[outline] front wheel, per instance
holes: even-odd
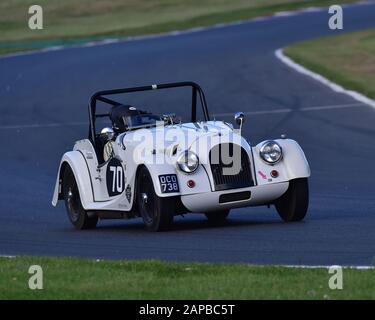
[[[307,212],[309,203],[309,195],[308,178],[301,178],[299,179],[291,180],[289,183],[288,191],[275,201],[275,206],[281,218],[286,222],[290,222],[301,221],[305,216]]]
[[[151,231],[164,231],[169,229],[172,225],[175,209],[176,202],[174,197],[165,197],[167,198],[158,197],[155,192],[152,179],[150,174],[146,167],[142,167],[137,176],[137,197],[138,209],[147,229]]]
[[[81,201],[77,183],[73,173],[70,167],[67,167],[64,171],[62,185],[63,183],[63,196],[65,203],[66,208],[69,219],[74,226],[79,230],[95,228],[98,222],[98,218],[96,214],[90,215],[83,207]]]

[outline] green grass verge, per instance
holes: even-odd
[[[101,0],[97,1],[85,0],[78,1],[74,0],[39,0],[38,4],[43,7],[44,17],[44,30],[29,30],[28,25],[28,7],[33,4],[34,0],[1,0],[0,5],[0,31],[0,53],[7,53],[28,50],[35,50],[56,45],[66,45],[112,37],[123,37],[167,32],[173,30],[182,30],[202,26],[248,19],[258,16],[269,15],[277,11],[292,10],[312,6],[324,6],[337,3],[335,0],[233,0],[138,0]],[[341,0],[340,3],[347,3],[354,2],[354,0]]]
[[[0,299],[375,299],[375,270],[365,270],[343,269],[343,290],[331,290],[328,286],[329,275],[327,269],[302,269],[271,266],[255,266],[240,264],[173,263],[157,261],[101,261],[71,258],[19,257],[15,258],[0,258]],[[37,264],[43,268],[44,290],[32,290],[28,289],[29,266]]]
[[[291,46],[285,49],[284,53],[298,63],[313,71],[318,73],[348,89],[358,91],[375,100],[375,29],[369,29],[369,30],[321,38],[315,40],[299,43]]]

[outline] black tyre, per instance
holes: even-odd
[[[213,224],[218,225],[225,223],[228,216],[230,212],[230,210],[224,210],[220,211],[210,212],[205,213],[206,218],[208,219],[209,223]]]
[[[147,229],[151,231],[164,231],[170,229],[173,222],[173,218],[175,213],[176,201],[174,197],[160,198],[155,192],[152,179],[149,172],[146,167],[141,167],[137,176],[137,199],[138,209]]]
[[[95,228],[98,222],[98,218],[95,214],[89,215],[87,211],[83,207],[81,201],[77,183],[73,173],[70,167],[66,167],[63,174],[62,187],[63,195],[67,212],[69,219],[74,226],[79,230]]]
[[[309,203],[309,195],[308,178],[301,178],[290,181],[289,187],[286,193],[276,200],[275,206],[281,218],[286,222],[290,222],[301,221],[305,216],[307,212]]]

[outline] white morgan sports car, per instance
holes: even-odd
[[[211,223],[223,223],[232,208],[274,205],[281,218],[287,222],[303,220],[307,212],[309,200],[308,180],[310,169],[304,153],[298,143],[283,136],[279,139],[263,141],[256,145],[251,144],[240,134],[245,115],[240,112],[235,115],[237,130],[230,123],[210,119],[204,94],[200,86],[192,82],[181,82],[96,92],[91,98],[89,105],[89,137],[76,142],[72,150],[64,154],[60,163],[52,203],[56,207],[58,200],[64,200],[70,222],[78,229],[95,228],[99,219],[113,219],[142,217],[147,229],[154,231],[166,230],[171,227],[174,216],[189,213],[204,213]],[[191,121],[183,122],[173,114],[157,115],[113,100],[113,95],[181,87],[187,87],[192,92]],[[99,119],[106,119],[110,124],[97,133],[96,126]],[[109,112],[97,113],[97,103],[110,106]],[[203,120],[197,121],[197,104],[202,107]]]

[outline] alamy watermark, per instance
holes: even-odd
[[[43,8],[39,5],[33,5],[29,7],[28,12],[30,16],[29,15],[28,23],[28,27],[32,30],[39,30],[43,29]]]
[[[31,276],[28,281],[28,283],[29,289],[34,290],[39,290],[43,289],[43,270],[41,266],[39,265],[31,265],[28,270],[28,273],[32,275]]]
[[[344,28],[343,23],[343,10],[342,6],[338,5],[333,5],[329,7],[328,13],[331,15],[328,22],[328,25],[331,30],[341,30]]]
[[[157,121],[154,130],[144,129],[135,130],[132,134],[128,134],[119,139],[123,149],[128,149],[129,144],[136,146],[131,150],[134,162],[138,163],[155,164],[174,164],[179,156],[186,150],[192,151],[199,156],[199,160],[201,164],[223,164],[223,175],[235,175],[241,172],[241,165],[242,147],[246,144],[241,136],[240,130],[236,129],[231,130],[222,128],[226,125],[220,121],[222,127],[203,123],[195,123],[196,128],[186,124],[167,125],[162,121]],[[115,141],[109,141],[110,144],[115,144]],[[169,155],[167,156],[155,156],[157,155]],[[209,154],[206,150],[210,150]]]
[[[328,285],[331,290],[342,290],[343,288],[343,270],[341,266],[330,266],[327,273],[332,274],[328,281]]]

